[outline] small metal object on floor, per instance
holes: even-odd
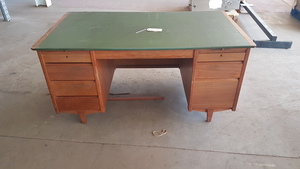
[[[168,133],[167,132],[166,129],[162,129],[161,131],[152,131],[153,136],[159,137],[164,135]]]
[[[4,0],[0,0],[0,6],[3,17],[5,21],[10,21],[11,19],[11,18],[8,11],[6,4]]]

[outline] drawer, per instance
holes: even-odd
[[[193,50],[128,50],[110,51],[106,51],[100,50],[102,51],[95,51],[95,55],[96,59],[159,59],[178,58],[193,58]]]
[[[90,64],[46,64],[46,69],[50,80],[93,80],[95,79],[92,65]]]
[[[241,74],[242,66],[243,66],[242,62],[204,62],[202,63],[197,63],[196,70],[196,78],[239,78]]]
[[[99,101],[98,97],[56,97],[56,101],[59,111],[96,111],[100,111],[100,108]]]
[[[207,53],[205,54],[218,53],[245,53],[247,50],[247,48],[229,48],[227,49],[202,49],[198,50],[198,54],[202,54],[205,53],[203,54]]]
[[[197,58],[197,62],[214,61],[243,61],[245,56],[245,53],[213,53],[209,54],[198,54]]]
[[[42,51],[41,53],[44,60],[44,62],[48,63],[51,62],[86,62],[91,63],[91,60],[89,51]]]
[[[55,96],[97,96],[97,90],[95,81],[52,81],[51,83],[53,91]]]
[[[238,81],[237,79],[199,79],[194,82],[194,84],[192,98],[192,108],[197,109],[207,109],[228,108],[232,108],[234,103],[234,101],[236,94],[237,89]]]

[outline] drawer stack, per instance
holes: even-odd
[[[235,110],[244,71],[247,57],[246,54],[247,49],[225,49],[223,50],[198,50],[196,54],[195,60],[193,80],[190,108],[193,110],[204,111],[218,111],[230,109]]]
[[[80,111],[100,111],[100,103],[98,95],[94,72],[91,59],[90,52],[88,51],[39,51],[39,55],[40,59],[47,82],[50,93],[57,113],[61,112],[76,113]]]

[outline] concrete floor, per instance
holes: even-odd
[[[78,115],[64,113],[56,115],[53,108],[39,62],[37,54],[29,48],[67,11],[176,11],[187,10],[187,0],[172,0],[167,1],[155,0],[149,1],[145,0],[93,1],[52,0],[53,5],[49,8],[34,7],[34,0],[11,0],[6,2],[12,18],[11,22],[0,21],[0,129],[0,169],[30,169],[103,168],[107,169],[132,168],[143,169],[166,168],[191,169],[198,168],[221,169],[266,169],[270,168],[286,169],[300,169],[300,65],[300,22],[289,15],[293,0],[275,0],[268,4],[255,0],[247,1],[254,4],[254,8],[278,36],[280,40],[294,41],[291,49],[270,49],[256,48],[252,50],[239,100],[237,111],[216,112],[211,123],[205,122],[206,114],[202,112],[188,112],[180,75],[178,69],[150,69],[142,70],[120,69],[116,71],[111,92],[158,93],[166,97],[164,101],[148,101],[108,102],[106,114],[88,114],[88,124],[80,124]],[[242,14],[239,19],[239,23],[253,38],[264,38],[255,25],[250,23],[247,14]],[[155,137],[151,135],[151,131],[165,129],[169,132],[161,137]]]

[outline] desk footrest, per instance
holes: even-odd
[[[129,95],[129,93],[125,95],[124,94],[122,95],[110,95],[108,99],[106,100],[111,101],[126,101],[141,100],[164,100],[164,97],[158,96],[136,95]]]

